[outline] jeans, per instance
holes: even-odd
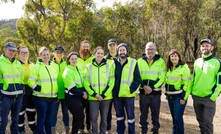
[[[151,118],[153,126],[152,131],[157,131],[160,127],[159,119],[160,109],[161,99],[161,95],[150,95],[140,94],[140,98],[139,102],[140,106],[140,123],[142,131],[142,132],[146,133],[148,129],[148,119],[149,107],[151,111]]]
[[[57,110],[56,109],[56,99],[43,98],[42,100],[42,98],[34,97],[33,100],[34,103],[36,108],[37,114],[37,130],[38,134],[51,134],[52,132],[51,133],[52,120],[53,116],[52,115],[53,111]]]
[[[117,119],[117,133],[120,134],[124,134],[125,132],[125,109],[126,111],[128,122],[128,134],[135,134],[135,122],[134,105],[134,99],[136,98],[114,98],[113,100],[116,113]]]
[[[210,101],[210,97],[205,97],[201,98],[203,97],[192,96],[193,100],[193,104],[196,116],[196,118],[199,124],[201,134],[213,134],[213,119],[215,114],[216,108],[216,102],[211,100]]]
[[[105,134],[107,130],[107,117],[109,108],[110,100],[96,101],[98,100],[89,100],[90,108],[90,116],[92,128],[92,133],[95,134]],[[98,118],[99,110],[100,112],[100,118],[101,116],[100,123],[100,133],[98,133],[98,121],[97,123]]]
[[[90,130],[91,129],[90,116],[90,109],[89,100],[84,100],[83,103],[84,109],[85,111],[84,112],[86,116],[85,123],[86,121],[86,126],[87,130]],[[85,125],[84,127],[84,123],[83,123],[80,129],[84,129]],[[84,117],[85,119],[85,116]]]
[[[181,101],[180,95],[175,95],[173,96],[169,96],[167,97],[170,110],[170,111],[172,118],[173,123],[172,134],[184,134],[184,125],[183,116],[184,112],[187,102],[184,102],[186,103],[182,105],[181,103],[180,105],[180,99]]]
[[[57,110],[53,111],[52,126],[52,127],[56,127],[57,119],[57,115],[59,108],[59,104],[61,104],[62,115],[63,119],[62,117],[64,125],[65,126],[69,126],[69,117],[68,108],[67,107],[64,99],[62,99],[57,102],[56,103],[56,109]]]
[[[6,127],[8,122],[8,116],[11,110],[11,124],[10,128],[11,134],[18,134],[18,123],[19,113],[21,109],[22,104],[22,100],[23,96],[21,95],[19,96],[17,97],[19,98],[13,99],[6,96],[3,97],[1,102],[0,103],[0,119],[1,117],[0,124],[0,134],[5,134]]]

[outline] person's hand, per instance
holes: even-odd
[[[145,86],[143,87],[145,91],[145,94],[149,94],[153,91],[152,90],[149,86]]]
[[[180,104],[183,105],[185,104],[185,100],[180,100]]]
[[[100,101],[102,101],[104,99],[98,94],[97,93],[95,97]]]
[[[86,99],[87,99],[88,96],[86,92],[83,92],[83,98]]]

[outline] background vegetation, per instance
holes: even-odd
[[[98,10],[92,0],[27,0],[24,10],[25,10],[25,16],[17,20],[3,21],[0,22],[0,44],[4,44],[8,41],[13,41],[18,44],[28,45],[32,52],[33,59],[36,59],[38,48],[42,46],[46,46],[52,49],[57,45],[63,46],[66,50],[66,52],[73,51],[78,51],[80,42],[86,39],[92,43],[93,48],[99,45],[107,49],[107,40],[111,38],[117,39],[118,43],[124,42],[128,44],[131,57],[138,58],[143,54],[145,45],[148,41],[152,41],[156,43],[158,47],[158,52],[164,57],[166,57],[168,51],[173,48],[179,49],[186,61],[193,61],[200,56],[199,49],[199,40],[203,38],[210,38],[214,44],[215,48],[213,52],[215,56],[220,57],[221,53],[220,47],[221,27],[221,0],[136,0],[132,0],[124,5],[115,2],[112,7],[104,7]],[[16,30],[14,25],[16,21]]]

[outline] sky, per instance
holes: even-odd
[[[10,2],[6,3],[1,3],[0,1],[0,20],[5,19],[13,19],[22,17],[23,13],[24,15],[23,7],[26,1],[27,0],[15,0],[15,3]],[[103,6],[113,6],[111,5],[115,2],[114,1],[120,2],[118,1],[121,1],[123,5],[124,4],[129,0],[105,0],[105,2],[102,2],[102,0],[94,0],[97,5],[97,8],[99,8]]]

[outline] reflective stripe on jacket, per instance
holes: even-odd
[[[21,63],[13,57],[12,62],[7,58],[6,58],[3,53],[0,58],[0,85],[1,93],[7,95],[12,96],[16,96],[20,94],[23,94],[23,81],[22,70]]]
[[[85,88],[89,95],[89,100],[97,100],[97,98],[95,98],[96,94],[98,94],[102,96],[104,100],[109,100],[113,98],[112,96],[112,92],[114,85],[114,70],[113,61],[112,63],[108,63],[105,58],[102,61],[99,65],[96,63],[95,58],[91,63],[87,65],[87,69],[85,75],[85,79],[84,84],[85,82]]]
[[[166,77],[166,94],[171,95],[181,94],[182,92],[182,99],[187,100],[188,96],[190,93],[191,81],[191,77],[190,70],[187,64],[178,64],[174,70],[172,70],[168,69]],[[179,91],[181,91],[180,92],[176,92]],[[184,90],[182,91],[179,90]]]
[[[28,85],[34,89],[33,92],[33,96],[49,98],[56,98],[57,96],[58,87],[57,84],[57,78],[58,72],[50,65],[52,64],[47,65],[47,66],[39,60],[38,60],[36,64],[32,67],[29,78],[28,83]],[[35,89],[38,86],[42,87],[40,91],[36,91]]]

